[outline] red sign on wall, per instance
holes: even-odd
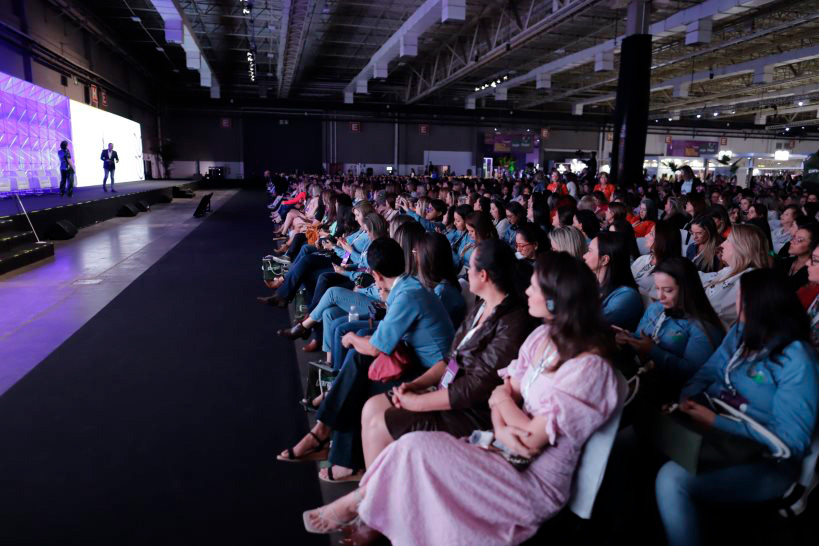
[[[90,85],[90,102],[92,106],[98,107],[99,103],[98,94],[98,90],[96,85]]]
[[[361,131],[361,122],[350,122],[350,128],[351,132],[356,133],[360,133]]]
[[[665,143],[668,144],[672,144],[672,142],[673,140],[671,135],[667,135],[665,138]]]
[[[429,133],[429,129],[430,129],[428,124],[420,124],[419,127],[419,133],[422,135],[428,135]]]
[[[101,100],[101,104],[103,108],[107,108],[108,104],[107,93],[103,90],[100,91]]]
[[[549,139],[550,135],[550,129],[548,128],[542,128],[540,134],[542,140],[545,140]]]
[[[230,129],[232,126],[232,122],[231,118],[226,117],[222,117],[221,119],[220,117],[220,127],[224,129]]]
[[[723,146],[727,145],[728,143],[728,141],[727,137],[721,137],[720,140],[720,145]]]

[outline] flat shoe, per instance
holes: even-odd
[[[309,338],[311,330],[306,328],[300,323],[298,323],[290,328],[282,329],[277,330],[277,335],[294,340],[300,338],[305,339]]]
[[[302,351],[308,353],[316,352],[320,350],[320,345],[317,339],[313,339],[301,348]]]

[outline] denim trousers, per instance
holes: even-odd
[[[765,462],[730,467],[694,476],[674,461],[669,461],[659,470],[655,484],[656,498],[660,514],[670,546],[695,546],[703,543],[697,505],[704,502],[711,505],[728,504],[757,503],[776,499],[784,495],[785,491],[795,482],[799,474],[799,461]],[[748,522],[734,522],[739,526]]]
[[[306,235],[302,233],[297,233],[293,238],[293,240],[285,253],[288,258],[290,258],[291,262],[295,261],[301,250],[307,243]]]
[[[352,306],[356,307],[360,316],[365,317],[369,311],[369,305],[374,301],[369,297],[356,292],[351,289],[337,286],[327,289],[310,312],[310,319],[322,323],[325,333],[323,346],[325,351],[330,351],[330,336],[334,330],[327,327],[332,320],[348,314]]]
[[[325,293],[330,289],[334,287],[340,287],[345,288],[351,291],[355,286],[352,280],[348,277],[333,271],[321,273],[318,278],[313,293],[313,297],[310,306],[311,311],[317,307]]]
[[[330,257],[324,255],[316,252],[310,253],[306,252],[302,255],[300,250],[300,256],[291,266],[284,279],[284,283],[277,289],[277,296],[287,301],[291,300],[301,285],[306,287],[309,293],[309,297],[312,298],[318,278],[321,274],[327,271],[332,271],[332,267],[333,263]]]
[[[61,176],[60,185],[60,194],[63,195],[66,191],[66,187],[69,195],[73,194],[74,180],[74,173],[70,172],[71,171],[60,169]]]

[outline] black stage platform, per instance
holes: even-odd
[[[134,193],[138,193],[168,189],[174,186],[181,186],[189,184],[191,180],[152,180],[145,181],[118,183],[115,186],[117,193],[104,192],[101,185],[96,186],[76,188],[72,197],[60,197],[58,193],[53,193],[41,195],[32,195],[20,196],[23,204],[29,213],[49,208],[61,207],[68,205],[87,205],[89,201],[95,201],[113,198],[122,198]],[[0,200],[0,217],[13,216],[21,213],[16,197],[5,197]]]
[[[134,205],[138,211],[141,205],[150,205],[170,202],[174,196],[174,188],[195,190],[201,180],[155,180],[140,182],[116,183],[116,193],[102,191],[102,186],[77,188],[71,198],[57,194],[21,196],[21,200],[41,241],[45,241],[56,224],[61,221],[68,221],[78,229],[116,217],[127,205]],[[21,210],[17,198],[12,196],[0,199],[0,274],[4,273],[53,255],[53,245],[47,242],[38,243],[29,223]]]

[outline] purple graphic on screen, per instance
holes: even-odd
[[[59,186],[59,163],[57,152],[61,140],[67,140],[71,149],[71,129],[68,97],[0,72],[0,196],[11,192],[24,193],[39,193],[56,190]]]

